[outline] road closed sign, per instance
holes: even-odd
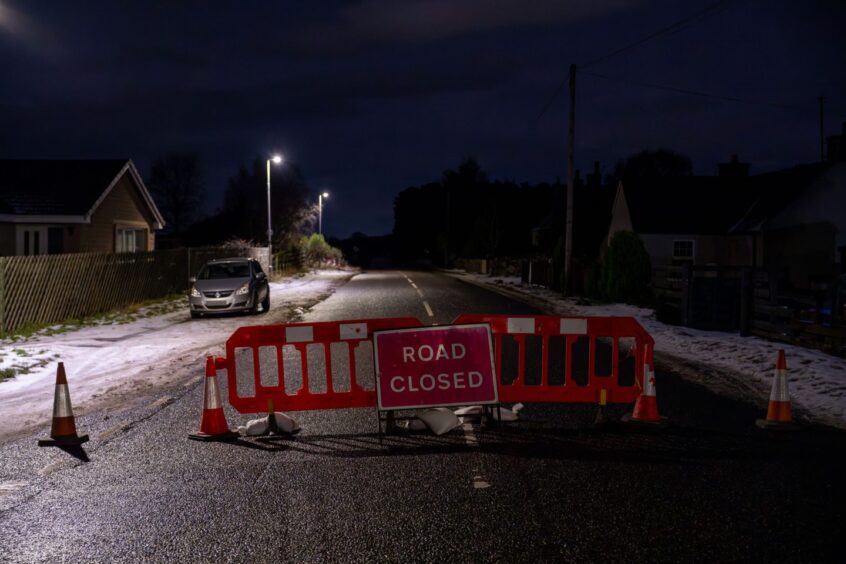
[[[489,404],[497,403],[497,389],[491,344],[490,328],[486,323],[379,331],[374,334],[374,347],[376,370],[378,405],[380,410],[409,409],[438,406]]]

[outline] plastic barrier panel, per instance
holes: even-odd
[[[226,358],[217,358],[216,367],[227,369],[229,400],[232,406],[241,413],[258,413],[273,410],[288,411],[366,407],[376,407],[375,377],[372,341],[374,331],[390,329],[421,327],[420,320],[411,317],[241,327],[226,341]]]
[[[499,400],[506,402],[600,403],[603,397],[607,403],[630,403],[639,395],[643,380],[644,348],[647,344],[654,346],[654,340],[633,317],[570,317],[487,315],[465,314],[455,319],[454,324],[489,323],[494,341],[494,356],[499,388]]]

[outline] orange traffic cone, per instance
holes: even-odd
[[[56,383],[50,439],[38,439],[38,446],[76,446],[89,441],[88,435],[77,435],[66,376],[63,362],[59,362],[57,368]]]
[[[636,400],[629,422],[655,427],[665,426],[668,423],[666,418],[659,416],[657,406],[654,365],[652,346],[648,344],[644,346],[644,357],[643,384],[641,393]]]
[[[765,429],[792,430],[798,428],[794,422],[792,416],[791,403],[787,383],[787,368],[785,354],[784,350],[779,350],[778,352],[773,383],[769,400],[766,420],[756,420],[756,426]]]
[[[215,362],[212,356],[207,357],[204,396],[204,407],[199,432],[189,435],[190,439],[206,441],[225,441],[237,439],[240,435],[230,429],[226,420],[217,383]]]

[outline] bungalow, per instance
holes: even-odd
[[[730,231],[735,234],[747,234],[753,242],[753,262],[755,266],[786,273],[791,286],[801,288],[814,288],[819,280],[829,282],[834,275],[846,272],[846,162],[829,162],[803,165],[750,178],[750,187],[759,197]]]
[[[833,276],[846,271],[846,162],[829,162],[803,165],[751,177],[726,173],[726,165],[720,165],[721,176],[695,176],[671,178],[637,179],[618,185],[606,242],[619,230],[629,230],[640,234],[654,267],[689,265],[694,266],[755,267],[786,274],[785,281],[795,288],[813,289],[817,280],[831,280]]]
[[[747,236],[730,233],[730,230],[751,204],[753,197],[741,182],[730,181],[714,176],[688,176],[668,178],[635,179],[619,183],[612,208],[611,219],[605,242],[606,246],[617,231],[634,231],[641,236],[654,268],[687,265],[751,266],[753,248]]]
[[[83,252],[110,253],[149,251],[155,249],[155,231],[163,228],[164,220],[131,160],[18,160],[0,159],[0,256],[59,254]]]

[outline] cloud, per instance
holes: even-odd
[[[363,48],[388,43],[425,43],[454,38],[474,33],[504,29],[521,29],[579,22],[621,11],[642,0],[463,0],[365,0],[354,5],[343,8],[334,21],[314,24],[295,36],[295,44],[307,50],[322,51]]]

